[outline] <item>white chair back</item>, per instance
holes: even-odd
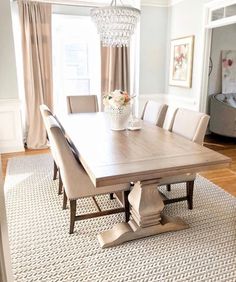
[[[206,114],[186,109],[178,108],[175,112],[173,116],[172,120],[170,124],[169,131],[170,131],[186,138],[194,142],[202,145],[210,117]]]
[[[67,107],[68,113],[81,113],[98,112],[98,105],[97,96],[95,95],[83,95],[81,96],[67,96]]]
[[[142,118],[144,120],[154,124],[160,127],[163,127],[163,125],[168,107],[166,104],[162,104],[155,101],[147,101],[144,107],[144,108],[141,119]]]

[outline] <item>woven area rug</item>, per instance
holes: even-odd
[[[9,161],[5,185],[10,243],[14,276],[17,282],[41,281],[46,282],[63,281],[67,282],[130,281],[226,281],[236,281],[236,198],[231,196],[215,185],[203,178],[198,176],[194,193],[194,209],[189,211],[185,202],[165,206],[165,214],[179,216],[191,225],[189,229],[171,233],[167,233],[126,243],[117,247],[102,250],[97,239],[97,233],[109,229],[115,224],[125,219],[123,214],[113,215],[77,222],[75,226],[75,232],[72,236],[68,234],[69,226],[69,210],[62,211],[62,196],[57,196],[57,188],[58,182],[52,180],[53,163],[50,154],[34,156],[14,158]],[[79,201],[79,212],[93,211],[93,205],[90,199]],[[104,208],[116,206],[116,200],[111,201],[107,195],[98,198]],[[186,193],[183,184],[173,186],[171,194],[174,196]]]

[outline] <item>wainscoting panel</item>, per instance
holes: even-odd
[[[153,100],[158,102],[163,103],[168,105],[168,109],[163,127],[166,129],[168,129],[171,120],[174,112],[178,107],[199,111],[197,103],[195,98],[183,98],[175,95],[158,93],[159,94],[143,94],[138,96],[138,116],[140,117],[142,113],[145,103],[149,100]]]
[[[20,104],[19,100],[15,99],[0,99],[0,153],[6,153],[24,151],[22,131],[21,115],[20,108]]]

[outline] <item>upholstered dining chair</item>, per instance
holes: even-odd
[[[68,113],[79,113],[94,112],[98,112],[98,105],[97,96],[95,95],[83,95],[79,96],[67,96],[67,109]]]
[[[52,115],[47,117],[51,133],[51,136],[53,140],[53,147],[54,145],[57,152],[58,162],[64,190],[63,193],[63,209],[65,209],[69,199],[70,209],[70,224],[69,233],[72,234],[74,230],[75,221],[91,218],[112,214],[116,213],[125,212],[126,220],[127,222],[129,219],[129,210],[128,195],[130,188],[130,183],[96,188],[95,187],[81,164],[77,162],[64,135],[59,126],[56,120]],[[109,210],[103,211],[102,212],[95,198],[95,196],[103,194],[107,194],[111,192],[124,192],[124,208],[117,208]],[[96,212],[80,215],[76,215],[76,208],[77,200],[86,197],[92,197],[96,207],[97,207],[98,211]]]
[[[156,125],[160,127],[163,127],[163,125],[168,107],[166,104],[159,103],[155,101],[149,100],[151,101],[147,101],[144,107],[141,119],[147,121]]]
[[[50,132],[47,120],[48,115],[49,116],[54,116],[51,110],[45,104],[41,104],[40,106],[40,110],[43,120],[44,124],[47,134],[47,138],[50,142],[50,150],[53,157],[53,161],[54,165],[53,170],[53,180],[56,180],[57,176],[57,172],[59,175],[59,181],[58,194],[61,194],[62,192],[62,183],[60,175],[59,167],[58,166],[57,153],[51,143],[53,142],[52,138],[51,137],[51,132]]]
[[[49,135],[50,133],[47,127],[46,117],[47,118],[49,116],[53,116],[53,114],[51,110],[44,104],[41,104],[40,106],[40,110],[41,114],[44,124],[47,134],[47,138],[49,141]],[[55,180],[57,176],[58,168],[56,162],[56,156],[55,152],[51,151],[51,152],[53,156],[54,161],[54,165],[53,180]]]
[[[198,144],[202,145],[206,131],[209,120],[210,117],[206,114],[185,109],[179,108],[174,112],[169,128],[169,131],[179,135]],[[193,196],[194,182],[196,177],[196,173],[191,173],[187,174],[184,174],[176,176],[163,178],[158,185],[167,185],[167,191],[171,191],[171,184],[186,182],[186,197],[177,198],[171,199],[165,199],[163,203],[167,204],[180,201],[187,201],[188,206],[189,210],[193,208]]]

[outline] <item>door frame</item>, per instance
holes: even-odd
[[[209,78],[208,74],[209,68],[209,61],[211,52],[212,34],[212,30],[215,28],[224,26],[236,23],[236,15],[218,20],[212,21],[210,19],[212,11],[221,8],[231,5],[236,4],[236,0],[215,0],[204,5],[204,9],[203,30],[202,34],[203,42],[203,50],[202,69],[201,86],[200,93],[199,110],[202,112],[207,112],[208,106],[208,86]]]

